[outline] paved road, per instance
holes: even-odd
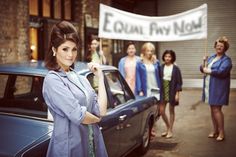
[[[207,136],[211,129],[211,122],[209,109],[208,105],[205,104],[200,101],[201,95],[201,89],[186,89],[182,92],[181,97],[180,105],[176,109],[176,122],[174,128],[174,137],[171,139],[166,139],[160,136],[161,132],[163,132],[165,128],[162,119],[158,120],[156,129],[159,135],[153,140],[151,144],[150,149],[144,157],[236,157],[236,90],[231,90],[230,101],[230,105],[223,108],[225,115],[225,123],[226,137],[225,141],[221,142],[216,142],[216,140],[207,138]],[[136,157],[139,155],[133,153],[128,156],[131,157]]]

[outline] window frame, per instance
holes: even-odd
[[[104,82],[106,90],[106,92],[108,101],[107,104],[108,102],[107,106],[107,110],[114,108],[113,107],[111,104],[110,98],[109,94],[110,94],[107,89],[108,89],[108,85],[107,80],[106,82],[104,78]],[[85,75],[87,80],[88,80],[90,84],[95,91],[96,93],[96,91],[92,85],[90,81],[89,77],[93,77],[93,79],[95,75],[93,73],[89,73]],[[104,71],[103,74],[104,76]],[[105,79],[105,76],[104,77]]]
[[[31,75],[17,74],[7,74],[1,73],[0,75],[7,75],[8,77],[4,93],[4,95],[0,100],[7,104],[9,104],[5,106],[4,104],[0,105],[2,111],[0,111],[0,112],[8,114],[14,114],[22,116],[29,116],[34,118],[38,118],[47,119],[47,115],[48,115],[47,111],[47,107],[43,98],[42,95],[35,95],[38,97],[37,101],[35,98],[37,97],[32,98],[22,98],[20,97],[25,95],[24,94],[16,95],[14,95],[15,86],[17,79],[17,77],[28,77],[32,79],[30,92],[28,93],[32,94],[36,94],[32,91],[35,87],[31,87],[35,84],[33,84],[35,76],[40,78],[40,83],[41,83],[43,82],[44,78],[43,76]],[[41,88],[42,86],[42,84],[41,84]]]
[[[28,13],[29,11],[29,16],[32,17],[37,17],[45,19],[50,19],[61,20],[74,21],[74,15],[73,13],[75,9],[74,7],[75,3],[75,0],[70,0],[70,5],[71,3],[70,10],[70,19],[65,19],[65,0],[61,0],[61,11],[60,9],[61,17],[59,18],[55,18],[54,13],[55,10],[53,9],[55,8],[54,5],[54,0],[49,0],[49,5],[50,3],[49,10],[50,8],[49,14],[50,14],[49,18],[48,16],[43,16],[43,0],[38,0],[38,14],[36,15],[31,15],[29,10]],[[29,9],[30,11],[30,8]]]
[[[107,109],[110,110],[117,108],[126,104],[130,102],[130,101],[134,101],[135,99],[135,97],[133,93],[129,87],[127,83],[118,70],[103,70],[104,80],[104,82],[106,90],[106,91],[108,102],[107,106],[108,105]],[[105,75],[105,73],[117,73],[118,78],[117,78],[119,81],[121,85],[122,91],[126,91],[123,89],[128,89],[126,90],[130,96],[129,100],[127,97],[127,94],[124,94],[125,99],[125,103],[122,103],[116,106],[114,104],[112,100],[112,93],[110,87],[110,86],[107,79]],[[88,80],[90,83],[91,85],[91,83],[88,77],[92,76],[90,75],[94,76],[94,74],[90,72],[91,73],[89,73],[85,75]]]
[[[117,78],[119,81],[121,85],[122,91],[124,91],[124,93],[125,103],[122,103],[115,106],[113,102],[112,104],[111,96],[112,98],[112,93],[110,89],[110,86],[106,77],[105,78],[104,76],[104,80],[107,85],[106,88],[108,89],[107,92],[109,92],[109,102],[113,109],[114,108],[119,108],[119,107],[124,105],[131,101],[135,100],[135,97],[133,93],[129,87],[127,83],[118,70],[105,70],[103,71],[105,77],[105,72],[106,73],[117,73],[118,78]],[[128,95],[131,97],[129,99],[127,96]],[[127,95],[126,93],[127,91],[128,93]]]

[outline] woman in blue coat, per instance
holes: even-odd
[[[103,77],[103,74],[98,64],[92,63],[88,65],[90,69],[98,78],[99,87],[98,92],[98,97],[86,78],[78,74],[72,69],[77,55],[78,45],[79,40],[77,32],[75,28],[70,22],[63,21],[53,26],[51,34],[49,51],[45,59],[45,66],[50,70],[44,79],[43,90],[43,95],[46,103],[54,119],[54,127],[47,153],[47,157],[108,157],[101,132],[97,123],[100,121],[101,117],[106,114],[107,100]]]
[[[161,88],[160,69],[160,64],[158,60],[156,60],[156,58],[154,54],[155,50],[155,46],[151,43],[147,42],[146,44],[145,42],[141,49],[141,59],[137,61],[136,66],[136,79],[135,94],[141,96],[156,96],[160,101],[161,94],[160,96],[161,92],[160,91],[162,87]],[[154,137],[156,134],[154,129],[152,129],[151,135]]]
[[[204,76],[203,95],[203,101],[204,101],[210,105],[212,122],[213,124],[213,131],[207,136],[210,138],[216,138],[217,141],[221,141],[224,140],[225,135],[224,128],[224,115],[222,111],[222,106],[224,105],[228,105],[229,101],[230,85],[230,72],[232,68],[232,63],[230,57],[229,57],[224,53],[228,50],[229,46],[228,39],[225,37],[219,37],[215,42],[214,47],[217,53],[208,58],[206,67],[202,66],[200,68],[201,72],[205,74]]]
[[[141,59],[137,61],[136,66],[136,79],[135,94],[141,96],[148,96],[152,95],[152,94],[151,90],[154,89],[154,90],[159,89],[159,91],[161,87],[160,70],[160,64],[158,60],[157,61],[155,55],[154,57],[155,48],[153,44],[148,42],[143,45],[141,49]]]

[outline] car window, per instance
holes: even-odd
[[[0,100],[0,111],[14,113],[24,115],[39,117],[43,118],[47,118],[47,107],[44,101],[42,94],[42,87],[43,79],[42,77],[34,76],[25,76],[13,75],[9,75],[7,81],[7,83],[4,96]]]
[[[87,78],[89,81],[91,85],[95,91],[97,94],[98,92],[98,80],[97,76],[96,76],[93,74],[89,74],[87,77]]]
[[[6,87],[8,76],[9,75],[0,75],[0,81],[1,79],[0,84],[0,88],[1,86],[0,91],[0,97],[1,99],[4,95],[4,92]]]
[[[15,85],[15,89],[13,95],[15,96],[19,96],[25,94],[29,94],[31,92],[32,80],[33,78],[32,77],[24,76],[17,76],[16,78]]]
[[[121,104],[123,104],[132,99],[134,99],[134,97],[131,91],[127,85],[128,84],[124,82],[124,79],[123,79],[118,71],[108,71],[106,72],[105,73],[105,77],[107,81],[109,87],[109,91],[111,94],[110,93],[111,99],[111,104],[115,107]]]
[[[91,85],[97,94],[98,94],[98,77],[93,74],[89,74],[87,77],[87,78],[89,81]],[[112,107],[109,102],[108,100],[107,109],[111,109]],[[106,91],[107,93],[107,86],[105,83]]]

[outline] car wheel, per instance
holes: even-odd
[[[138,149],[139,153],[142,155],[146,153],[149,148],[151,136],[151,124],[149,120],[149,123],[147,123],[145,128],[144,131],[142,138],[142,143]]]

